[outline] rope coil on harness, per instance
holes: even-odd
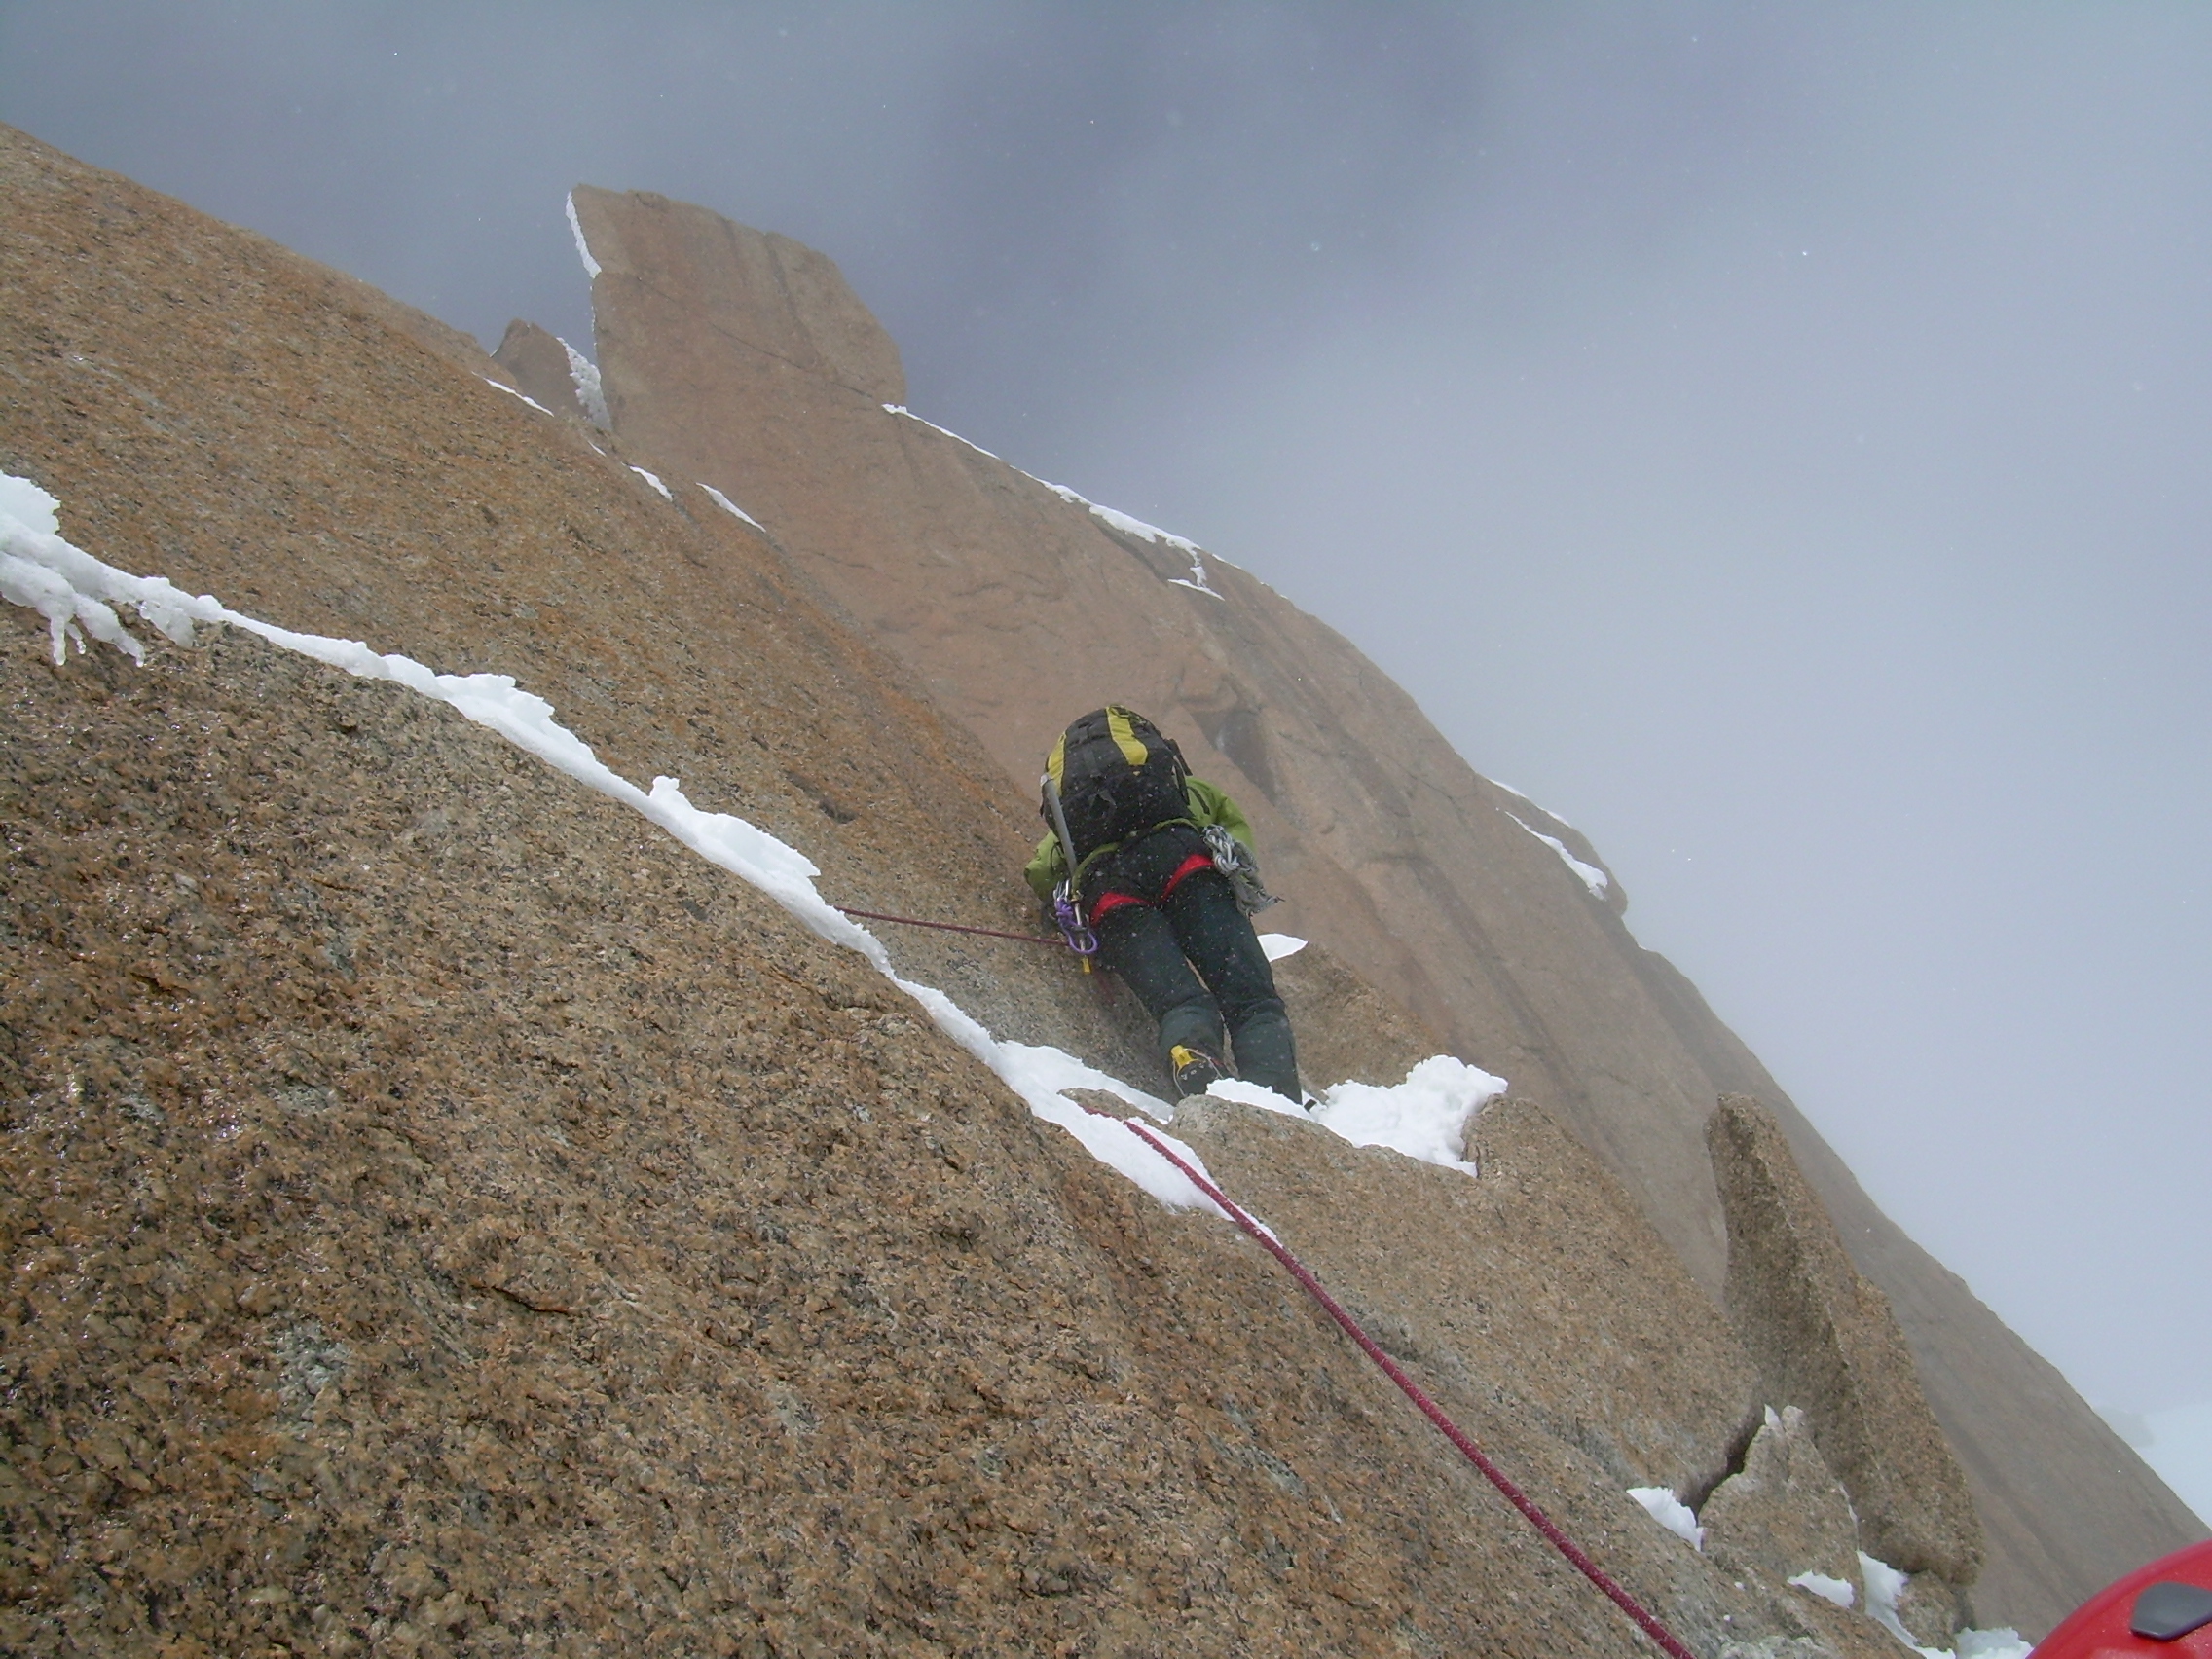
[[[1343,1330],[1450,1441],[1534,1528],[1554,1549],[1613,1603],[1672,1659],[1698,1659],[1691,1649],[1577,1546],[1443,1411],[1365,1331],[1300,1261],[1260,1224],[1137,1119],[1119,1120],[1184,1175],[1240,1228],[1275,1257]]]

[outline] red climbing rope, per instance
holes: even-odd
[[[1576,1545],[1416,1383],[1284,1245],[1140,1122],[1134,1118],[1122,1120],[1129,1129],[1170,1162],[1228,1216],[1277,1259],[1373,1361],[1555,1549],[1633,1620],[1672,1659],[1697,1659],[1693,1652]]]
[[[1040,944],[1059,945],[1065,941],[1057,936],[1036,936],[966,925],[932,921],[868,911],[840,905],[834,908],[850,917],[946,931],[950,931]]]

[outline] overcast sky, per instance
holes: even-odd
[[[824,248],[901,342],[917,411],[1040,475],[1200,540],[1344,630],[1407,685],[1470,761],[1584,828],[1628,887],[1637,936],[1687,970],[1892,1212],[2100,1404],[2153,1410],[2212,1397],[2207,888],[2212,373],[2212,8],[2194,5],[1060,5],[0,4],[0,120],[350,271],[494,343],[514,314],[588,341],[588,294],[560,209],[571,182],[663,191]]]

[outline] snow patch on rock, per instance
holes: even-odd
[[[19,528],[40,535],[58,535],[58,499],[30,480],[0,473],[0,513],[10,516]]]
[[[1080,505],[1108,527],[1128,535],[1186,554],[1192,565],[1189,578],[1168,578],[1170,582],[1218,599],[1225,598],[1210,585],[1205,559],[1218,556],[1206,554],[1195,543],[1129,515],[1089,500],[1072,489],[1013,469],[1074,505]],[[1005,464],[1004,459],[952,431],[919,417],[904,405],[882,404],[887,413],[917,422],[981,455]]]
[[[579,402],[591,424],[603,430],[611,430],[611,420],[605,397],[601,374],[595,364],[566,340],[556,337],[567,355],[571,376]]]
[[[1545,834],[1534,829],[1517,815],[1507,812],[1507,816],[1527,832],[1552,849],[1583,884],[1593,897],[1603,899],[1609,888],[1610,878],[1604,870],[1577,859],[1561,839]]]
[[[1786,1582],[1792,1586],[1803,1589],[1827,1601],[1840,1607],[1848,1609],[1854,1605],[1856,1599],[1855,1587],[1848,1582],[1815,1571],[1805,1571],[1790,1576]]]
[[[1346,1081],[1327,1088],[1311,1108],[1303,1108],[1261,1085],[1235,1079],[1215,1083],[1208,1094],[1315,1122],[1355,1145],[1387,1148],[1410,1158],[1477,1175],[1477,1166],[1463,1158],[1466,1126],[1482,1106],[1505,1093],[1507,1082],[1449,1055],[1436,1055],[1419,1062],[1400,1084],[1388,1087]]]
[[[55,663],[65,664],[70,644],[88,651],[87,636],[117,647],[143,663],[144,645],[123,626],[114,607],[127,604],[168,638],[188,645],[193,640],[193,623],[212,601],[195,600],[162,578],[139,578],[104,565],[58,535],[58,500],[31,480],[0,473],[0,598],[37,610],[48,622]]]
[[[1113,530],[1146,542],[1164,546],[1189,557],[1191,572],[1189,578],[1168,578],[1170,585],[1177,585],[1220,599],[1225,597],[1211,586],[1205,564],[1207,556],[1196,543],[1112,508],[1093,502],[1068,487],[1037,480],[1062,499],[1085,508],[1095,518]]]
[[[1702,1552],[1704,1540],[1704,1530],[1697,1521],[1695,1515],[1672,1489],[1661,1487],[1627,1488],[1627,1495],[1637,1502],[1657,1523]]]
[[[548,415],[555,413],[527,394],[491,378],[479,375],[479,379],[492,387],[524,402],[532,408]]]
[[[1552,822],[1572,829],[1572,825],[1558,814],[1536,802],[1525,793],[1495,778],[1489,778],[1488,781],[1497,788],[1525,802],[1534,810]]]
[[[1200,551],[1195,543],[1184,537],[1173,535],[1120,511],[1091,501],[1070,488],[1039,480],[1047,488],[1066,501],[1083,507],[1111,528],[1145,541],[1164,545],[1177,551],[1196,556]]]
[[[596,279],[601,273],[602,268],[591,252],[579,219],[571,191],[566,200],[566,213],[578,254],[590,279]]]
[[[913,421],[991,460],[1003,461],[1001,458],[956,433],[915,415],[905,406],[885,403],[882,408],[888,413]]]
[[[1898,1611],[1909,1575],[1862,1551],[1858,1558],[1867,1593],[1866,1614],[1923,1659],[2028,1659],[2033,1647],[2012,1628],[1959,1630],[1950,1650],[1921,1645],[1902,1623]]]
[[[728,497],[713,486],[702,482],[699,487],[721,508],[765,535],[766,532],[762,525],[731,500]]]

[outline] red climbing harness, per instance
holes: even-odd
[[[1215,868],[1214,858],[1210,851],[1192,853],[1168,877],[1155,901],[1147,901],[1120,891],[1102,892],[1089,907],[1089,920],[1093,927],[1112,910],[1125,905],[1155,903],[1164,901],[1186,877],[1200,870]]]

